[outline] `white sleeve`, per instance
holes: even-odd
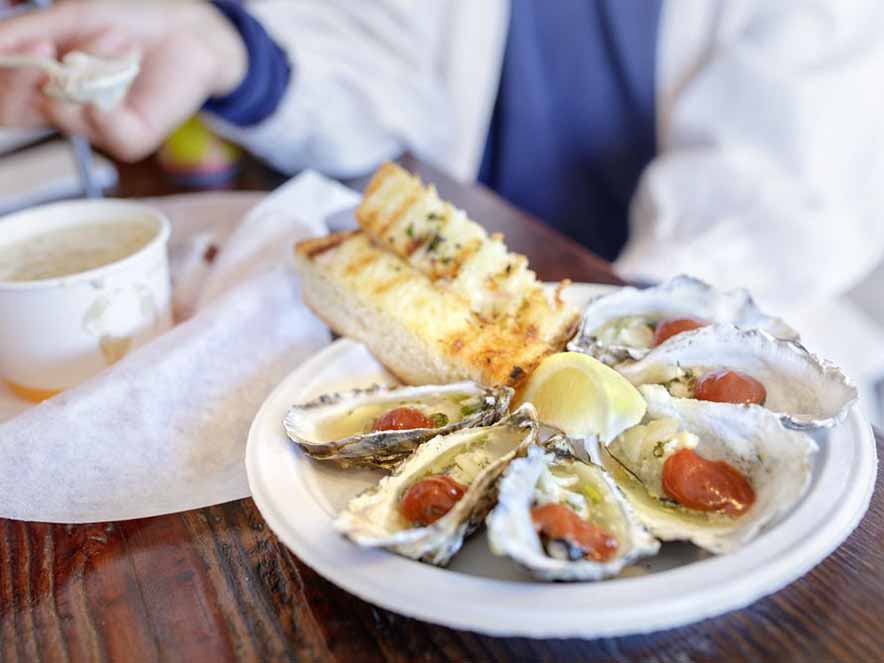
[[[446,90],[437,63],[442,34],[444,2],[423,3],[410,0],[256,0],[248,4],[248,9],[287,53],[293,66],[288,90],[273,115],[255,127],[237,128],[210,116],[212,127],[284,172],[293,172],[309,167],[336,177],[363,175],[385,159],[393,158],[407,149],[427,159],[444,153],[450,135],[446,113]]]
[[[663,279],[680,272],[689,272],[722,287],[746,286],[764,301],[791,308],[830,297],[852,286],[878,262],[884,249],[884,224],[878,218],[884,205],[884,39],[884,7],[879,2],[721,3],[714,30],[693,67],[685,67],[681,79],[658,80],[660,154],[644,172],[631,208],[630,239],[616,266],[626,277]],[[678,59],[676,52],[688,39],[680,33],[689,17],[676,17],[674,9],[686,9],[688,4],[672,3],[664,13],[659,57]],[[665,61],[657,74],[667,75]]]

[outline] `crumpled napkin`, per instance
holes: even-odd
[[[175,309],[185,321],[84,384],[34,407],[0,391],[0,418],[9,417],[0,428],[0,517],[39,521],[74,523],[138,518],[196,508],[245,497],[249,494],[243,460],[248,428],[261,403],[282,378],[331,340],[327,329],[302,305],[290,260],[294,241],[326,232],[324,217],[358,202],[355,192],[310,171],[293,179],[241,217],[253,197],[236,194],[209,194],[152,201],[169,213],[174,225],[170,248]]]

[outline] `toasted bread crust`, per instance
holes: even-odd
[[[297,244],[294,263],[303,281],[303,300],[336,332],[362,341],[398,377],[412,383],[442,383],[469,378],[486,385],[519,385],[546,355],[561,350],[576,328],[579,313],[556,296],[549,299],[523,256],[509,252],[499,234],[488,235],[484,229],[437,195],[436,191],[396,165],[382,164],[368,185],[356,215],[362,230],[335,234]]]
[[[351,236],[358,233],[360,231],[351,231],[347,232],[337,233],[321,237],[308,239],[303,241],[298,244],[298,250],[311,259],[316,257],[324,252],[335,248]]]
[[[507,384],[517,386],[546,355],[559,350],[573,331],[577,318],[552,341],[540,338],[535,325],[485,320],[475,314],[464,299],[413,268],[400,257],[381,248],[364,233],[357,231],[301,242],[295,248],[295,265],[303,281],[302,291],[306,303],[336,332],[362,341],[397,376],[410,383],[442,383],[468,378],[487,385]]]

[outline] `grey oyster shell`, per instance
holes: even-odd
[[[626,567],[642,557],[655,555],[661,545],[644,527],[608,472],[600,466],[577,458],[566,438],[556,435],[541,446],[533,445],[528,448],[526,456],[512,460],[500,482],[497,505],[487,517],[486,522],[489,545],[494,554],[508,556],[540,580],[593,581],[617,575]],[[541,487],[542,477],[544,482],[556,481],[546,470],[556,468],[559,475],[570,475],[579,481],[589,481],[603,501],[601,508],[607,509],[617,522],[611,529],[618,541],[619,548],[616,557],[604,563],[587,559],[569,559],[564,555],[560,558],[549,554],[532,522],[531,509],[539,497],[545,501],[550,501],[549,496]]]
[[[743,372],[761,382],[767,391],[764,408],[779,414],[784,424],[795,429],[814,429],[831,427],[842,421],[857,398],[857,388],[835,365],[812,354],[797,342],[780,340],[761,330],[740,330],[730,325],[715,325],[679,334],[657,347],[640,360],[621,364],[615,368],[635,385],[667,383],[679,369],[703,368],[710,369],[724,368]]]
[[[289,438],[315,459],[332,461],[343,467],[372,467],[390,470],[415,450],[419,445],[436,436],[453,432],[465,428],[490,425],[507,413],[514,391],[508,387],[485,388],[473,382],[460,382],[444,385],[406,386],[391,388],[379,386],[324,395],[306,403],[292,406],[284,421],[284,427]],[[431,402],[435,399],[455,398],[463,396],[477,403],[476,410],[465,415],[459,414],[446,425],[434,428],[359,433],[333,440],[323,440],[321,433],[323,424],[344,417],[354,409],[379,406],[384,411],[394,408],[404,401],[411,403]]]
[[[576,336],[568,345],[568,350],[584,352],[610,365],[629,359],[641,359],[651,348],[602,341],[597,334],[607,323],[629,316],[646,316],[652,320],[669,317],[697,317],[713,323],[730,323],[742,329],[763,329],[779,339],[798,340],[799,334],[781,319],[767,315],[759,309],[748,292],[743,289],[721,291],[696,278],[679,275],[660,285],[644,289],[625,287],[611,293],[594,298],[587,304]]]
[[[649,405],[645,422],[666,417],[676,420],[680,429],[698,436],[697,453],[711,460],[726,460],[748,477],[755,493],[755,502],[744,514],[734,517],[698,512],[652,497],[633,471],[622,450],[617,447],[617,441],[601,449],[602,462],[612,474],[632,505],[639,518],[652,533],[661,540],[687,540],[714,553],[726,553],[737,549],[757,536],[763,528],[772,524],[790,511],[806,493],[812,476],[814,459],[819,447],[809,434],[784,427],[776,415],[758,406],[738,407],[728,404],[674,398],[660,385],[647,385],[639,388]],[[624,458],[614,457],[617,452]]]
[[[421,446],[390,475],[382,478],[378,484],[353,498],[335,520],[334,527],[358,545],[369,547],[383,547],[404,556],[441,566],[445,566],[461,547],[464,539],[480,525],[496,500],[498,479],[512,459],[537,440],[538,424],[533,405],[525,404],[493,426],[464,429],[432,439]],[[400,498],[415,481],[437,472],[439,465],[455,464],[460,455],[486,451],[490,459],[473,478],[463,496],[447,514],[428,526],[412,526],[399,513]]]

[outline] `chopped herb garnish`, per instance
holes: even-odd
[[[441,428],[449,423],[449,419],[447,415],[441,412],[432,414],[429,418],[434,428]]]
[[[434,212],[429,212],[426,217],[428,221],[440,221],[444,220],[444,216],[438,213]]]
[[[506,274],[510,274],[512,270],[512,264],[507,264],[507,265],[505,270]]]
[[[471,415],[478,411],[480,407],[479,404],[473,404],[471,405],[463,405],[460,410],[461,415],[464,417]]]
[[[409,224],[406,230],[406,234],[408,237],[413,239],[415,235],[414,228],[413,224]]]
[[[441,259],[442,264],[447,265],[450,263],[452,259],[451,258],[446,256]]]
[[[430,241],[427,247],[427,252],[434,252],[437,247],[444,241],[445,241],[443,237],[437,233],[433,237]]]
[[[664,442],[661,441],[656,443],[652,453],[655,458],[661,458],[664,454],[664,450],[663,448]]]

